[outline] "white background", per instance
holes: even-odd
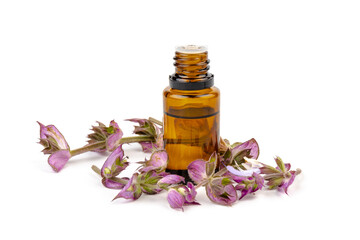
[[[9,1],[0,2],[0,65],[1,135],[0,214],[2,239],[186,239],[323,239],[327,238],[358,239],[359,209],[358,185],[360,119],[359,115],[360,45],[360,5],[358,1],[319,1],[315,0],[287,1],[139,1]],[[75,156],[60,173],[54,173],[47,163],[47,157],[40,153],[38,120],[46,125],[55,123],[73,149],[84,145],[90,127],[97,120],[106,123],[113,119],[119,122],[126,136],[131,134],[132,124],[122,121],[127,118],[151,116],[162,119],[162,90],[168,85],[168,75],[174,72],[173,61],[174,47],[183,44],[203,44],[208,46],[211,63],[211,72],[215,74],[215,85],[221,89],[221,135],[235,142],[256,138],[260,146],[260,160],[273,165],[273,156],[278,155],[295,168],[301,168],[303,172],[289,189],[289,197],[274,191],[263,191],[242,200],[229,208],[212,204],[201,189],[198,194],[198,200],[203,205],[186,207],[185,212],[175,211],[168,206],[165,193],[154,196],[142,196],[136,203],[123,200],[111,201],[118,191],[103,188],[99,177],[90,170],[92,163],[100,167],[106,157],[93,153]],[[132,162],[141,161],[145,157],[137,144],[124,147]],[[123,174],[130,176],[136,164]]]

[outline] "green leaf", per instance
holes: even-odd
[[[216,168],[217,162],[217,154],[215,151],[210,157],[209,161],[206,164],[206,171],[207,177],[211,177],[214,173]]]
[[[107,133],[112,134],[114,133],[114,127],[112,126],[106,128]]]
[[[122,159],[119,157],[115,160],[115,164],[118,166],[122,167],[125,165],[123,164],[127,162],[126,159]]]
[[[286,172],[286,169],[284,164],[281,158],[280,157],[276,157],[275,160],[278,166],[281,170],[282,172]]]
[[[161,178],[162,177],[150,177],[152,178],[148,178],[146,181],[147,184],[152,185],[156,185],[157,183]]]
[[[227,199],[229,199],[229,197],[230,195],[226,192],[223,193],[219,196]]]
[[[225,178],[222,179],[221,183],[224,187],[225,186],[231,183],[232,182],[230,178],[225,177]]]

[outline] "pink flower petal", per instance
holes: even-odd
[[[206,163],[208,163],[204,160],[200,159],[192,162],[188,165],[188,173],[190,177],[194,182],[198,184],[199,183],[203,180],[207,178],[206,171]]]
[[[60,150],[55,152],[49,156],[48,161],[49,165],[53,168],[54,171],[58,172],[63,168],[70,158],[71,156],[69,150]]]
[[[112,179],[103,178],[102,180],[102,184],[106,187],[112,189],[120,189],[124,188],[124,186],[128,183],[126,182],[130,179],[126,178],[122,178],[123,182],[116,181]]]
[[[168,175],[159,180],[158,183],[159,185],[164,184],[168,185],[177,184],[181,182],[184,182],[184,177],[177,175],[173,174],[169,174],[171,175]]]
[[[257,159],[259,155],[259,148],[258,144],[254,138],[251,139],[235,147],[231,150],[233,158],[241,152],[245,150],[250,150],[249,156],[246,156],[246,157],[254,159]]]
[[[129,164],[125,159],[124,161],[124,152],[122,148],[122,144],[121,144],[111,153],[105,162],[102,167],[101,172],[102,177],[109,178],[117,176],[120,172],[124,170]]]
[[[147,153],[151,153],[154,148],[154,144],[151,142],[139,142],[140,146],[141,145],[143,152]]]
[[[40,139],[46,140],[51,139],[57,143],[58,149],[69,149],[69,146],[64,137],[61,133],[54,125],[50,125],[46,126],[38,122],[38,123],[40,126]]]
[[[215,203],[228,206],[233,204],[237,199],[237,193],[235,187],[231,184],[229,184],[225,186],[222,185],[222,180],[223,179],[219,178],[206,185],[206,192],[209,199]]]
[[[184,211],[183,207],[185,203],[184,195],[183,197],[179,192],[174,189],[170,189],[168,192],[167,197],[168,203],[169,203],[171,208],[178,209],[182,209],[180,210]]]
[[[149,160],[145,162],[146,166],[149,167],[154,167],[162,170],[166,168],[168,161],[168,155],[166,151],[164,150],[157,150],[159,151],[155,151],[151,156]]]

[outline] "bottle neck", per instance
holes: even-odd
[[[208,53],[205,48],[191,45],[183,47],[184,51],[176,51],[174,59],[175,73],[169,77],[170,83],[170,87],[175,89],[184,90],[198,90],[208,88],[213,86],[214,82],[212,74],[208,73],[210,60],[208,58]],[[193,51],[192,47],[193,48],[197,48],[196,47],[200,49],[199,51]],[[186,48],[191,48],[190,51]],[[201,50],[200,48],[205,49]]]
[[[174,59],[175,61],[174,65],[175,67],[175,71],[179,78],[188,79],[190,80],[188,81],[195,81],[199,79],[204,78],[206,77],[210,66],[208,65],[210,61],[208,58],[208,52],[194,53],[189,54],[189,53],[176,52],[175,55]]]

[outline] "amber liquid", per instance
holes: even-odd
[[[172,89],[168,86],[164,91],[163,95],[164,99],[164,136],[165,148],[169,156],[169,160],[167,168],[171,172],[182,171],[186,172],[188,166],[193,160],[200,159],[208,160],[210,156],[214,151],[218,151],[219,139],[219,116],[220,94],[219,90],[215,87],[198,90],[188,91]]]

